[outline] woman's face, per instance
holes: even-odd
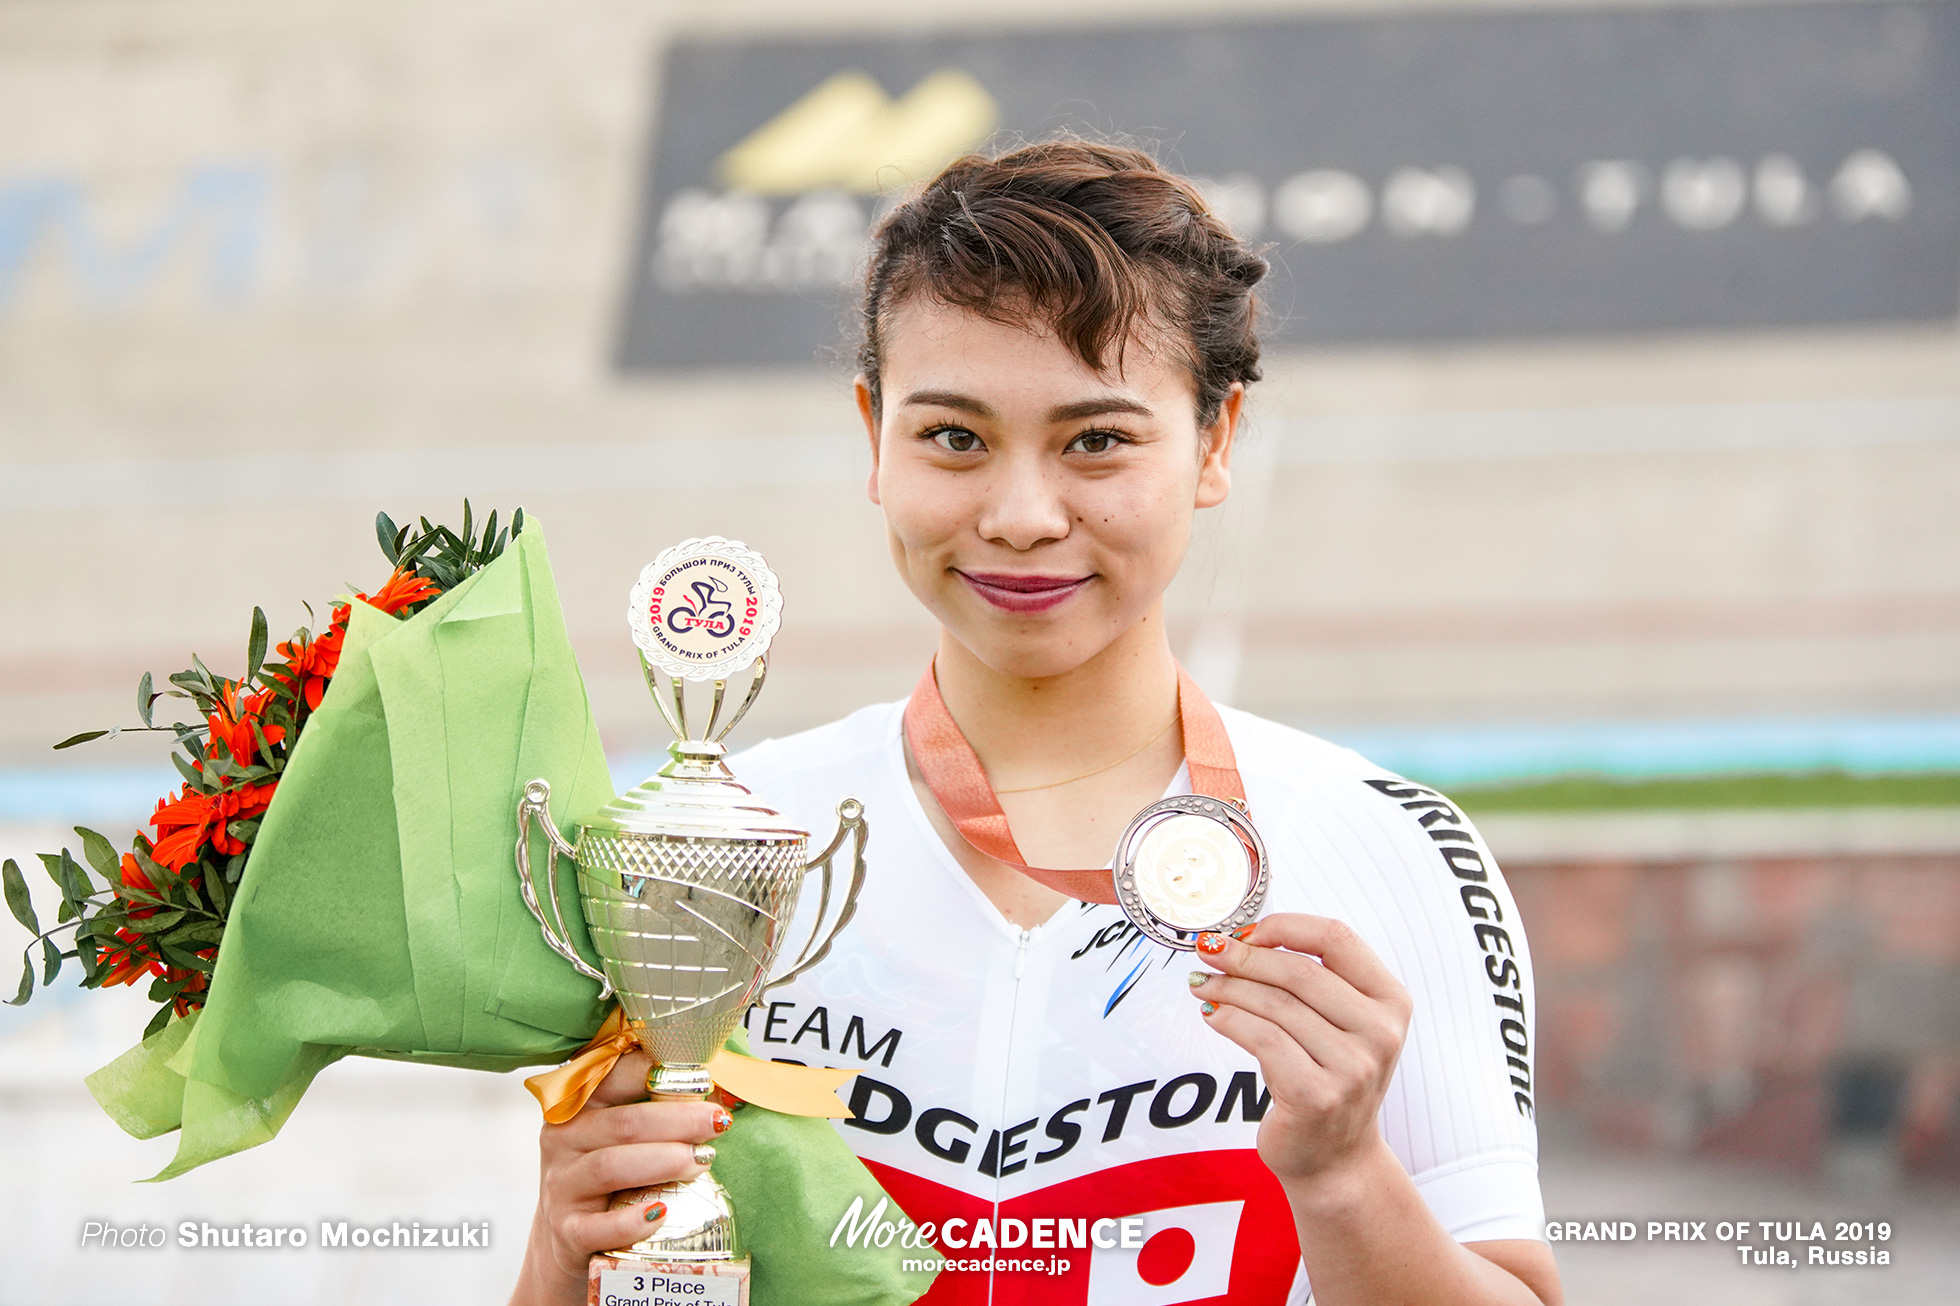
[[[1186,550],[1194,509],[1220,504],[1229,490],[1229,454],[1243,394],[1236,386],[1214,424],[1197,426],[1195,382],[1179,357],[1145,337],[1132,338],[1119,370],[1093,371],[1050,332],[1003,324],[917,297],[901,305],[887,320],[882,373],[883,414],[874,418],[863,377],[856,390],[874,452],[869,496],[884,509],[894,559],[908,586],[965,648],[1000,674],[1029,679],[1060,675],[1082,665],[1158,609]]]

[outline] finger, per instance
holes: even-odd
[[[647,1081],[653,1065],[651,1058],[643,1051],[635,1050],[621,1056],[593,1094],[590,1100],[606,1106],[642,1101],[648,1096]]]
[[[623,1144],[657,1142],[708,1143],[727,1130],[733,1120],[728,1111],[717,1103],[698,1101],[689,1102],[650,1101],[582,1111],[559,1129],[561,1133],[560,1142],[582,1151]]]
[[[589,1151],[565,1168],[565,1182],[572,1197],[589,1199],[620,1191],[691,1179],[707,1171],[708,1166],[696,1160],[696,1145],[677,1142],[657,1142],[618,1145]],[[711,1159],[711,1148],[705,1155]]]
[[[1290,991],[1256,981],[1221,975],[1207,975],[1203,984],[1193,984],[1193,991],[1208,1003],[1237,1009],[1259,1017],[1279,1027],[1301,1047],[1314,1062],[1330,1069],[1344,1069],[1356,1063],[1364,1051],[1355,1046],[1355,1036],[1341,1029]]]
[[[1311,1058],[1300,1045],[1277,1024],[1250,1012],[1234,1007],[1216,1005],[1204,1018],[1208,1026],[1256,1058],[1268,1088],[1296,1084],[1322,1085],[1330,1081],[1329,1073]]]
[[[1327,968],[1365,995],[1383,1001],[1406,1001],[1407,990],[1347,921],[1301,913],[1276,913],[1259,921],[1241,937],[1261,947],[1279,948],[1320,958]]]
[[[613,1210],[580,1213],[567,1219],[563,1231],[563,1240],[583,1255],[622,1249],[646,1237],[666,1221],[666,1203],[656,1200]]]
[[[1312,956],[1273,947],[1250,944],[1216,933],[1199,936],[1197,951],[1199,958],[1224,973],[1287,990],[1341,1029],[1355,1031],[1369,1026],[1378,1004]]]

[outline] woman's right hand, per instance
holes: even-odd
[[[648,1101],[645,1087],[651,1059],[638,1051],[622,1056],[582,1110],[563,1125],[544,1124],[540,1137],[540,1191],[523,1266],[510,1306],[575,1306],[586,1301],[587,1265],[592,1253],[624,1247],[646,1236],[665,1216],[664,1206],[655,1200],[609,1211],[614,1192],[698,1177],[708,1168],[695,1162],[695,1144],[710,1142],[729,1127],[729,1112],[716,1102]]]

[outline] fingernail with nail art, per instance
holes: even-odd
[[[651,1223],[664,1218],[667,1209],[664,1203],[656,1201],[648,1206],[645,1211],[645,1220]]]
[[[1209,1016],[1215,1013],[1218,1009],[1217,1003],[1206,1001],[1201,1004],[1200,1010],[1202,1015]]]
[[[725,1110],[717,1109],[712,1120],[712,1126],[716,1134],[720,1134],[726,1131],[732,1124],[732,1116]]]
[[[1210,972],[1191,971],[1188,976],[1188,984],[1194,989],[1200,987],[1212,977]]]
[[[1242,941],[1246,940],[1257,928],[1257,923],[1244,926],[1232,931],[1232,938]]]
[[[1223,951],[1227,941],[1225,936],[1214,932],[1207,932],[1199,935],[1195,945],[1200,952],[1214,955]]]

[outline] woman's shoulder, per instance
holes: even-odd
[[[1356,751],[1307,732],[1237,709],[1221,706],[1218,710],[1226,727],[1242,774],[1269,783],[1297,789],[1323,789],[1352,783],[1365,775],[1389,775]]]
[[[1263,807],[1303,814],[1337,814],[1349,820],[1351,829],[1372,829],[1375,838],[1426,849],[1436,840],[1435,824],[1443,821],[1472,841],[1479,839],[1466,817],[1442,794],[1375,763],[1355,750],[1288,726],[1233,709],[1220,708],[1249,794],[1259,794]]]
[[[801,777],[821,775],[834,782],[842,773],[878,766],[889,758],[897,740],[904,701],[865,706],[834,722],[789,735],[767,738],[729,759],[730,768],[742,783],[777,781],[792,783]]]

